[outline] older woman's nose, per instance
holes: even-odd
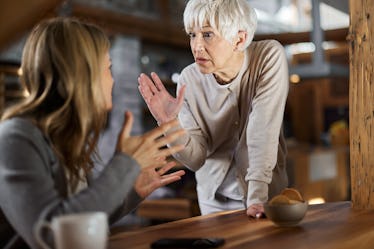
[[[198,39],[195,39],[193,43],[191,45],[194,52],[202,52],[204,49],[204,45],[201,40],[202,39],[200,39],[196,37]]]
[[[191,40],[191,47],[194,52],[200,52],[204,50],[204,46],[203,42],[204,42],[200,34],[198,34],[193,38],[195,39]]]

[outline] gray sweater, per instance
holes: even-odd
[[[110,223],[128,213],[142,200],[133,189],[134,182],[140,171],[139,167],[135,160],[125,154],[117,153],[97,178],[88,178],[88,187],[69,197],[65,175],[48,141],[39,129],[26,119],[14,118],[0,123],[0,244],[0,248],[14,248],[20,241],[25,242],[32,248],[38,248],[34,239],[32,231],[35,224],[40,218],[49,220],[54,216],[64,214],[91,211],[102,211],[108,213]]]

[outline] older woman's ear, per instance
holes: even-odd
[[[235,41],[234,46],[235,44],[235,51],[243,51],[245,49],[245,45],[248,38],[248,35],[246,31],[239,30],[237,35],[234,41]]]

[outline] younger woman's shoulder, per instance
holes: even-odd
[[[40,130],[30,121],[24,118],[16,117],[1,121],[0,124],[0,137],[2,137],[10,135],[16,135],[29,137],[31,139],[42,138],[43,136]]]
[[[50,161],[55,161],[56,159],[53,151],[50,146],[50,142],[38,127],[29,120],[24,118],[14,117],[0,122],[0,155],[3,153],[14,152],[17,150],[22,151],[23,148],[28,147],[32,147],[38,151],[42,157]]]

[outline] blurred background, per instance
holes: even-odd
[[[288,56],[290,76],[290,90],[284,118],[284,129],[287,139],[289,152],[288,163],[290,186],[297,188],[310,203],[345,200],[350,199],[349,164],[349,116],[348,112],[349,98],[349,59],[347,38],[349,23],[349,13],[348,0],[247,0],[255,8],[259,22],[254,40],[275,39],[282,43]],[[176,82],[182,69],[193,61],[189,46],[189,41],[183,29],[182,16],[186,1],[182,0],[36,0],[32,1],[20,0],[7,1],[0,0],[0,113],[7,107],[25,96],[25,92],[18,80],[23,45],[30,29],[40,20],[55,16],[73,16],[96,23],[106,31],[112,43],[111,52],[115,85],[113,93],[114,106],[99,145],[102,162],[97,162],[97,173],[102,169],[114,152],[115,141],[123,121],[123,112],[128,109],[134,113],[135,119],[133,134],[140,134],[156,126],[154,119],[148,111],[137,89],[137,77],[142,72],[149,73],[153,71],[160,75],[171,94],[175,95]],[[126,226],[130,229],[142,226],[199,215],[196,199],[194,173],[187,170],[187,174],[182,181],[157,191],[129,216],[117,225]]]

